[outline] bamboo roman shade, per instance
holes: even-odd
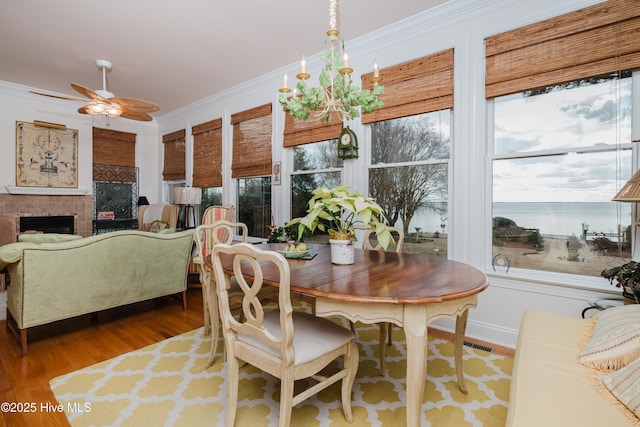
[[[272,105],[271,103],[248,110],[233,114],[230,121],[233,126],[233,145],[232,178],[241,178],[271,174],[272,148]]]
[[[163,180],[178,180],[185,179],[186,170],[185,166],[186,136],[186,132],[184,129],[163,136],[164,152],[164,157]]]
[[[446,109],[453,108],[453,76],[454,50],[450,49],[424,57],[379,70],[384,88],[384,93],[380,98],[384,103],[383,107],[362,115],[362,123],[369,123],[431,112]],[[369,73],[362,76],[362,87],[370,89],[374,86],[370,81],[374,73]]]
[[[285,114],[285,125],[283,135],[283,146],[288,147],[329,140],[338,138],[342,130],[343,124],[338,115],[331,115],[329,122],[322,122],[318,117],[311,116],[306,120],[298,120],[289,114]]]
[[[192,131],[194,147],[193,160],[193,179],[192,184],[194,187],[209,188],[222,186],[222,119],[220,118],[207,122],[192,127]]]
[[[129,167],[135,167],[135,150],[136,134],[97,128],[93,127],[93,164]]]
[[[640,2],[636,0],[611,0],[606,2],[490,37],[486,38],[486,97],[491,98],[582,79],[640,67]]]
[[[112,181],[114,166],[118,171],[118,180],[129,182],[136,182],[135,163],[135,152],[136,134],[98,128],[93,127],[93,181]]]

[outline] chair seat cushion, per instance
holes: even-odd
[[[293,314],[294,332],[295,330],[293,345],[295,356],[295,365],[304,364],[340,347],[353,339],[354,335],[350,330],[342,327],[326,319],[316,317],[310,314],[294,311]],[[265,314],[264,325],[275,338],[281,338],[280,313],[277,309]],[[238,340],[254,346],[279,357],[279,351],[267,345],[256,337],[238,333]]]

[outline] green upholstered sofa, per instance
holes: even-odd
[[[7,290],[7,326],[20,342],[23,356],[27,353],[27,329],[36,326],[133,303],[182,292],[184,310],[186,307],[186,292],[188,267],[192,249],[193,230],[171,233],[155,233],[133,230],[128,230],[102,234],[80,239],[70,237],[42,235],[23,242],[14,243],[0,247],[0,268],[7,267],[11,283]]]

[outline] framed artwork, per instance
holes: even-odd
[[[29,187],[78,188],[77,164],[78,158],[77,154],[78,146],[78,130],[68,129],[62,125],[37,125],[32,123],[16,121],[16,186]]]
[[[280,185],[281,183],[281,162],[279,161],[275,161],[277,162],[273,162],[272,171],[273,175],[272,176],[272,184],[275,185]]]

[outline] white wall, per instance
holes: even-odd
[[[76,102],[57,100],[28,93],[31,88],[0,81],[0,193],[7,193],[5,186],[15,186],[16,139],[16,121],[32,122],[35,120],[63,124],[69,128],[78,130],[78,188],[86,190],[87,194],[92,194],[92,127],[106,128],[106,123],[104,118],[78,114],[77,110],[82,104]],[[153,122],[146,123],[115,119],[110,121],[110,129],[138,134],[136,145],[136,161],[140,171],[140,194],[148,196],[151,202],[159,200],[161,186],[157,179],[161,151],[158,142],[157,125]],[[64,193],[64,190],[51,190],[49,194]]]
[[[455,51],[454,82],[454,111],[450,195],[449,258],[472,264],[489,274],[491,286],[480,295],[478,308],[471,312],[467,331],[470,336],[508,346],[515,346],[520,319],[526,309],[534,307],[578,317],[588,298],[614,293],[603,279],[584,280],[559,276],[557,280],[541,280],[534,277],[503,277],[493,274],[490,268],[491,244],[490,234],[491,214],[488,208],[487,171],[485,167],[487,124],[487,103],[484,97],[484,37],[597,3],[591,0],[455,0],[435,9],[358,39],[346,41],[354,76],[370,71],[374,60],[383,68],[453,47]],[[231,114],[270,102],[274,103],[273,160],[282,160],[283,176],[282,185],[273,187],[273,204],[276,223],[288,221],[290,184],[287,173],[291,170],[291,154],[282,149],[283,113],[276,99],[284,72],[293,74],[300,68],[298,63],[285,65],[269,74],[218,94],[212,94],[198,102],[178,110],[166,113],[157,119],[157,132],[153,125],[132,125],[135,129],[120,129],[132,122],[114,119],[112,128],[140,133],[137,156],[140,167],[140,193],[155,202],[161,194],[162,149],[161,135],[222,117],[224,142],[223,181],[225,203],[235,203],[235,185],[231,178],[231,128],[229,120]],[[16,120],[39,120],[63,123],[80,130],[80,185],[90,187],[90,139],[91,119],[75,114],[75,106],[47,103],[12,95],[0,84],[0,146],[10,148],[0,156],[0,189],[14,180],[14,128]],[[365,192],[367,183],[362,170],[366,168],[366,155],[358,159],[345,161],[344,182]],[[368,145],[366,130],[357,120],[349,125],[357,132],[362,152]],[[316,80],[321,65],[318,54],[307,58],[308,70]],[[452,330],[452,322],[439,321],[437,326]],[[187,153],[193,148],[188,134]],[[189,184],[191,164],[188,160],[187,169]]]

